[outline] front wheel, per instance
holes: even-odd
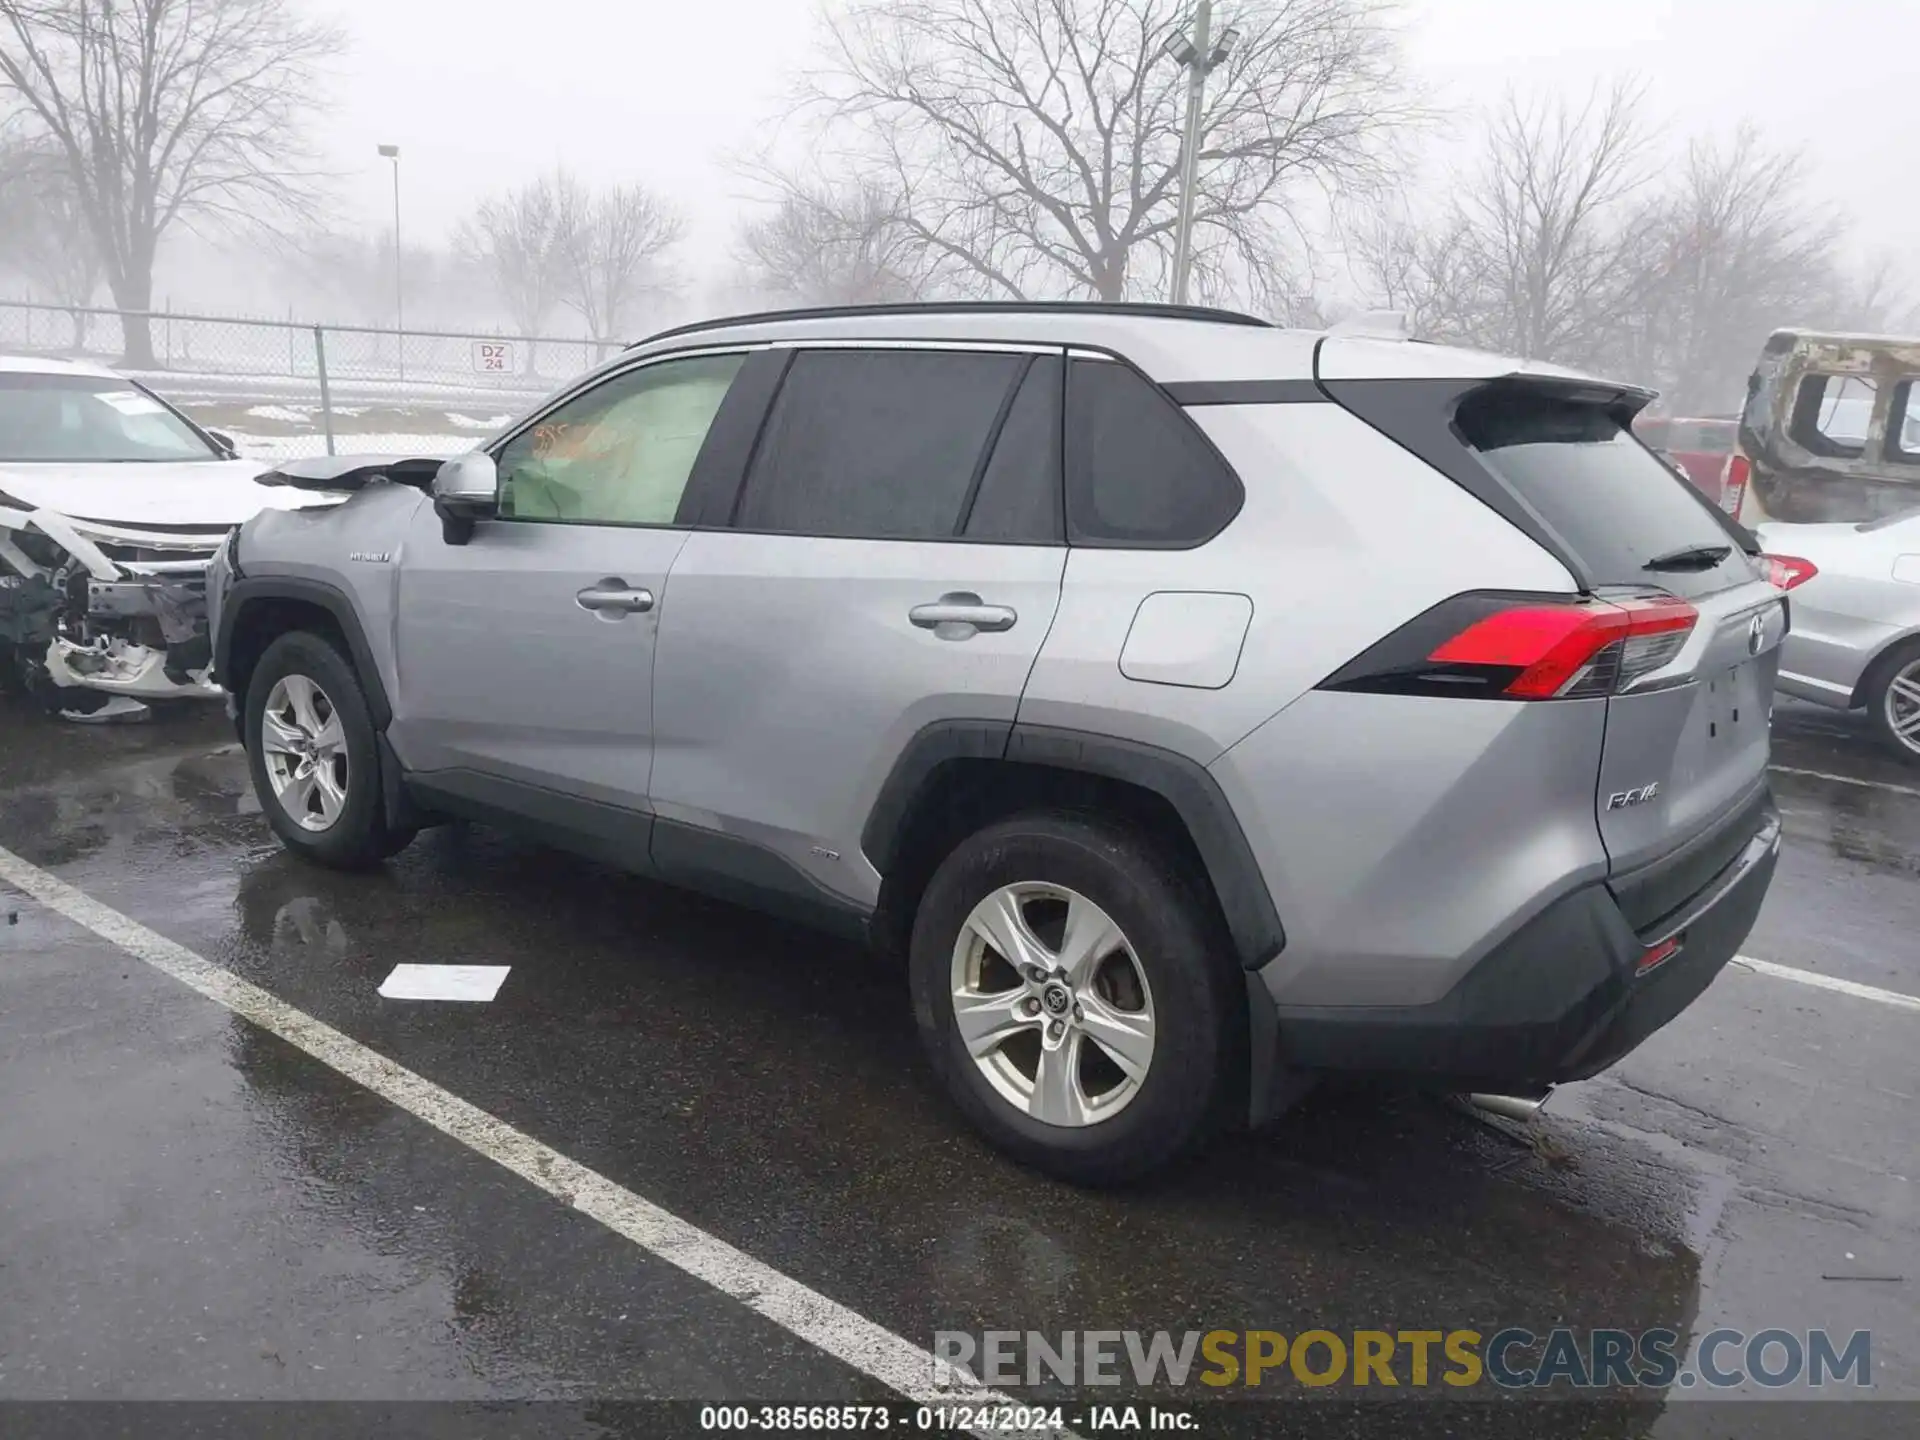
[[[389,828],[385,821],[374,727],[361,685],[350,664],[326,638],[309,632],[292,632],[272,642],[254,669],[246,696],[245,737],[252,779],[265,816],[284,845],[305,857],[334,868],[362,868],[389,857],[411,841],[414,832]]]
[[[1243,1000],[1207,905],[1183,870],[1158,846],[1131,830],[1068,814],[1034,814],[1000,822],[962,841],[933,876],[918,908],[910,954],[916,1019],[931,1063],[962,1112],[1000,1148],[1045,1172],[1080,1183],[1113,1184],[1136,1178],[1200,1146],[1223,1118],[1236,1044],[1244,1045]]]
[[[1865,688],[1867,707],[1874,729],[1886,747],[1909,764],[1920,765],[1920,641],[1908,641],[1877,661]]]

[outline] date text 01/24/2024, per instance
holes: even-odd
[[[933,1405],[902,1403],[890,1405],[720,1405],[701,1408],[700,1430],[721,1432],[884,1431],[899,1430],[932,1433],[992,1433],[1013,1436],[1059,1435],[1073,1429],[1091,1432],[1192,1432],[1198,1424],[1191,1412],[1154,1406],[1114,1405],[1092,1407],[1069,1416],[1061,1406],[973,1404],[962,1403]]]

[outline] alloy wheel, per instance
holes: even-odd
[[[1017,883],[998,887],[972,910],[955,945],[951,965],[952,1002],[958,1035],[983,1076],[1004,1100],[1036,1121],[1067,1128],[1094,1125],[1120,1112],[1139,1092],[1154,1059],[1156,1018],[1144,968],[1118,924],[1100,906],[1069,888],[1043,883]]]
[[[1920,755],[1920,657],[1906,665],[1892,676],[1884,698],[1885,716],[1890,732],[1907,749]]]
[[[339,819],[347,799],[350,780],[346,739],[337,709],[322,687],[304,675],[289,674],[277,681],[269,692],[261,722],[261,744],[266,771],[276,800],[286,815],[306,830],[317,832],[328,829]]]

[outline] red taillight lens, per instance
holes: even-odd
[[[1440,603],[1367,650],[1322,683],[1323,689],[1516,700],[1604,697],[1669,664],[1683,648],[1699,617],[1693,605],[1671,597],[1602,601],[1497,592],[1471,592]]]
[[[1432,652],[1429,658],[1437,664],[1518,668],[1518,673],[1500,689],[1510,698],[1539,699],[1613,693],[1631,680],[1666,665],[1679,650],[1698,619],[1694,606],[1678,600],[1634,600],[1608,603],[1522,608],[1499,612],[1477,622]]]
[[[1749,459],[1736,451],[1729,455],[1722,468],[1720,505],[1725,513],[1737,519],[1750,477],[1751,469]]]
[[[1818,574],[1818,568],[1811,562],[1802,558],[1781,555],[1767,554],[1761,557],[1768,566],[1768,578],[1771,584],[1784,591],[1789,591],[1805,583]]]

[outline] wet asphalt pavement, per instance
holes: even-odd
[[[468,827],[430,832],[380,874],[337,876],[284,856],[260,817],[229,730],[207,713],[106,730],[56,724],[0,703],[0,846],[920,1347],[939,1330],[1473,1329],[1591,1327],[1872,1332],[1873,1398],[1920,1403],[1920,1011],[1731,966],[1694,1007],[1608,1075],[1561,1091],[1529,1132],[1477,1119],[1441,1099],[1383,1091],[1318,1092],[1280,1123],[1133,1193],[1083,1193],[1019,1171],[974,1140],[935,1094],[916,1052],[902,976],[850,947]],[[546,1400],[539,1433],[664,1433],[693,1426],[695,1412],[606,1409],[608,1401],[866,1401],[886,1397],[876,1382],[509,1173],[421,1120],[0,883],[0,1400]],[[1776,717],[1776,784],[1788,835],[1776,881],[1747,956],[1920,997],[1920,773],[1880,757],[1853,719],[1783,704]],[[1675,1386],[1664,1407],[1594,1414],[1531,1406],[1518,1434],[1755,1434],[1765,1409],[1790,1433],[1920,1433],[1920,1404],[1724,1408]],[[492,1004],[388,1001],[375,989],[397,962],[510,965]],[[1398,1408],[1392,1433],[1470,1433],[1485,1413],[1459,1402]],[[1277,1409],[1214,1404],[1197,1434],[1280,1434]]]

